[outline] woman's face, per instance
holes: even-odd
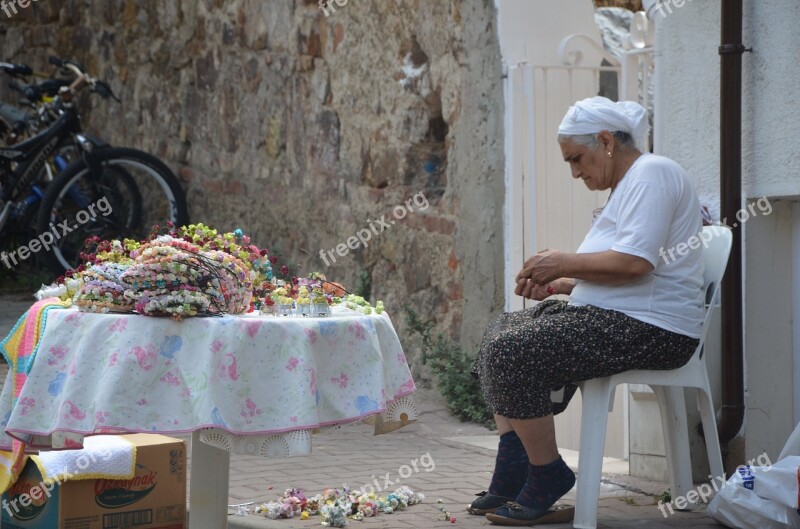
[[[609,159],[602,143],[593,149],[575,143],[569,140],[559,142],[564,160],[569,163],[573,178],[578,178],[582,179],[587,188],[593,191],[610,189],[612,182]]]

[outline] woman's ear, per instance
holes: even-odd
[[[614,136],[608,130],[603,130],[598,133],[598,138],[605,152],[613,152],[615,140]]]

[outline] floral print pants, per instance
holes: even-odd
[[[687,363],[698,346],[699,340],[645,323],[617,311],[603,309],[593,306],[572,306],[561,300],[545,300],[534,307],[501,315],[486,329],[481,348],[472,371],[480,380],[488,407],[493,413],[512,419],[536,418],[559,413],[564,410],[577,389],[576,382],[610,375],[633,369],[674,369]],[[551,402],[551,392],[564,388],[563,402]]]

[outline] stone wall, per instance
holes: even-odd
[[[318,269],[354,288],[359,273],[370,280],[372,298],[384,300],[404,338],[403,305],[410,305],[474,353],[487,320],[503,307],[503,123],[502,74],[494,5],[491,0],[360,0],[329,2],[327,16],[314,0],[40,0],[0,25],[0,55],[43,69],[49,54],[76,58],[98,77],[107,80],[124,101],[121,105],[95,98],[85,113],[87,128],[115,144],[137,147],[158,155],[177,172],[187,191],[191,218],[226,229],[245,227],[259,244],[273,249],[304,273]],[[386,223],[394,219],[395,207],[417,196],[414,211],[346,256],[326,253],[373,222],[385,215]],[[319,256],[325,250],[330,267]]]

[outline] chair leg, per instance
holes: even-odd
[[[673,498],[680,496],[685,497],[693,486],[690,457],[686,411],[683,387],[661,386],[652,386],[659,402],[662,427],[664,433],[667,462],[669,468],[672,485],[671,493]]]
[[[724,478],[724,470],[716,423],[716,418],[712,400],[710,396],[710,388],[697,388],[697,396],[698,410],[700,412],[712,479],[715,478]]]
[[[584,529],[595,529],[597,522],[597,514],[605,437],[606,433],[609,403],[613,389],[608,379],[594,379],[583,382],[581,387],[582,399],[582,410],[580,440],[579,465],[577,481],[577,502],[573,527]]]

